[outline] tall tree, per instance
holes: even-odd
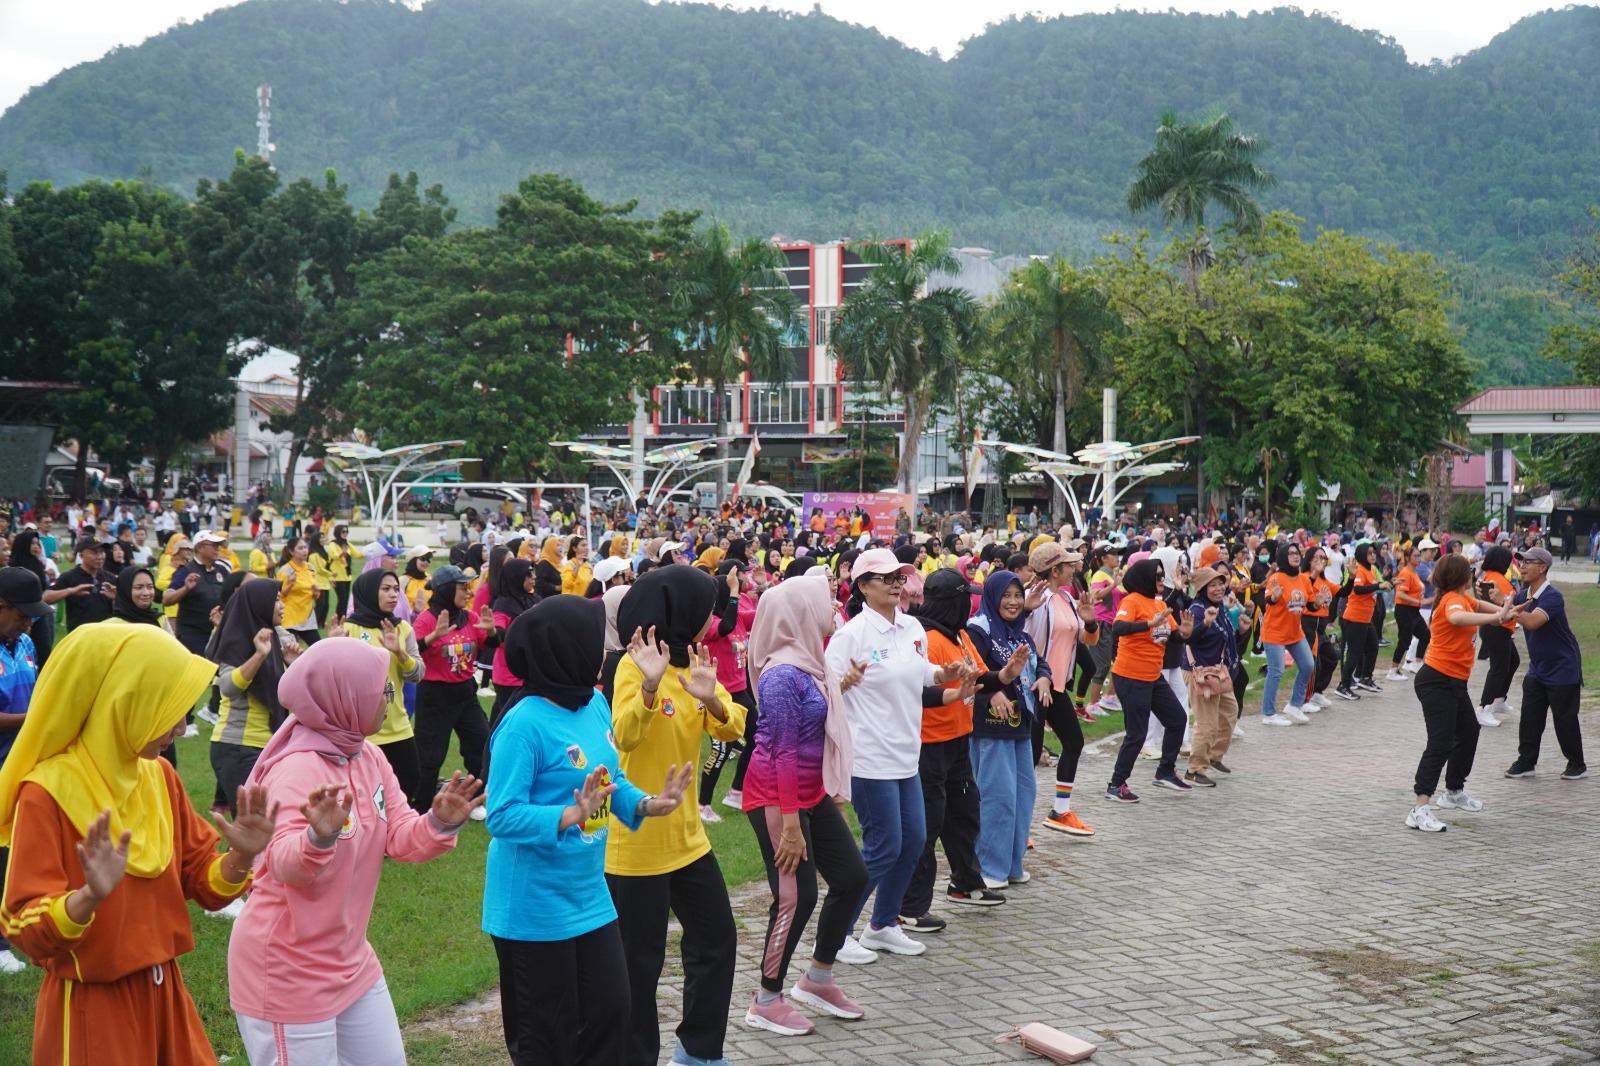
[[[722,223],[714,223],[697,235],[688,255],[681,258],[672,281],[673,308],[689,322],[683,353],[689,370],[698,384],[710,384],[712,391],[712,416],[717,437],[724,436],[727,418],[724,393],[727,385],[748,371],[752,379],[781,385],[794,374],[789,349],[792,333],[803,326],[798,304],[781,269],[786,264],[782,251],[760,238],[737,242]],[[718,499],[726,496],[728,444],[718,444]]]
[[[1010,358],[1021,360],[1050,383],[1053,407],[1051,449],[1066,452],[1068,415],[1077,405],[1092,374],[1100,368],[1104,336],[1121,324],[1108,308],[1106,298],[1093,274],[1077,269],[1061,256],[1051,260],[1035,260],[1013,273],[987,312],[987,320],[994,342]],[[1058,518],[1065,514],[1065,501],[1059,489],[1052,493],[1052,514]]]
[[[1542,353],[1546,358],[1567,364],[1580,383],[1600,386],[1600,206],[1590,206],[1590,225],[1572,241],[1564,266],[1555,279],[1564,289],[1574,312],[1570,319],[1552,328]],[[1600,435],[1572,435],[1553,438],[1551,450],[1560,456],[1560,483],[1567,483],[1590,501],[1600,501]]]
[[[1238,132],[1229,114],[1218,111],[1195,123],[1181,124],[1172,111],[1164,113],[1156,130],[1154,147],[1135,165],[1135,176],[1127,195],[1127,207],[1134,214],[1158,206],[1166,226],[1175,222],[1187,228],[1204,226],[1206,208],[1214,204],[1229,213],[1238,229],[1258,232],[1265,217],[1252,195],[1277,183],[1275,177],[1256,161],[1268,145],[1261,139]]]
[[[877,383],[886,397],[898,392],[906,408],[905,435],[898,474],[902,492],[915,492],[920,441],[935,395],[952,395],[959,374],[959,353],[975,339],[980,309],[968,291],[950,286],[928,287],[935,273],[954,274],[960,266],[951,250],[949,232],[929,228],[908,245],[871,239],[852,246],[861,259],[874,267],[863,284],[846,298],[831,337],[832,350],[850,372]]]

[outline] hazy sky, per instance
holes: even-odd
[[[0,0],[0,110],[10,106],[28,90],[65,68],[98,58],[116,45],[134,45],[184,19],[194,20],[229,3],[225,0]],[[1146,5],[1103,3],[1082,0],[987,0],[980,4],[965,0],[823,0],[821,6],[827,14],[850,22],[867,24],[918,49],[938,48],[942,56],[951,57],[961,40],[981,32],[987,22],[1031,11],[1050,15],[1142,7],[1212,13],[1268,9],[1280,3],[1250,5],[1226,0],[1157,0]],[[1450,57],[1481,46],[1521,17],[1556,5],[1551,0],[1343,0],[1323,10],[1358,28],[1378,30],[1398,40],[1414,63]],[[734,7],[765,6],[808,12],[813,0],[766,0]],[[1318,7],[1301,1],[1303,10]]]

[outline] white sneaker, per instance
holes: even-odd
[[[203,721],[213,725],[218,723],[218,716],[208,706],[202,708],[196,713],[196,717]]]
[[[737,790],[729,789],[725,794],[721,801],[723,805],[737,811],[742,811],[742,790]]]
[[[14,974],[23,972],[28,968],[28,964],[19,959],[11,950],[0,951],[0,974]]]
[[[478,688],[476,695],[480,698],[488,698],[493,699],[496,695],[496,691],[491,687],[486,686]]]
[[[1427,805],[1412,808],[1405,821],[1406,826],[1415,829],[1426,832],[1441,832],[1446,831],[1447,827],[1435,817],[1432,811]]]
[[[220,910],[205,912],[208,916],[230,920],[236,919],[242,912],[246,904],[246,898],[242,896],[237,898]]]
[[[1295,724],[1282,714],[1262,715],[1261,723],[1266,726],[1291,726]]]
[[[1436,799],[1436,805],[1441,808],[1459,810],[1470,813],[1481,811],[1484,805],[1481,801],[1469,795],[1463,788],[1458,791],[1445,791]]]
[[[1476,718],[1481,727],[1495,728],[1500,726],[1501,722],[1493,716],[1492,705],[1489,707],[1479,707],[1476,711]]]
[[[1327,708],[1331,706],[1331,702],[1324,693],[1314,693],[1310,700],[1320,708]]]
[[[1101,698],[1100,705],[1103,711],[1110,712],[1120,712],[1123,708],[1116,696],[1108,695]]]
[[[469,820],[481,822],[485,821],[487,816],[485,805],[480,805],[473,808],[469,815]]]
[[[881,929],[873,928],[870,924],[860,938],[860,946],[870,950],[881,950],[900,955],[915,956],[923,954],[927,948],[924,943],[913,940],[902,931],[897,923]]]
[[[1302,713],[1307,715],[1317,713],[1321,710],[1320,706],[1310,699],[1309,699],[1298,708]]]
[[[193,723],[189,723],[186,728],[184,735],[184,738],[195,738],[199,736],[199,728]]]
[[[1516,713],[1514,708],[1506,701],[1505,697],[1500,697],[1491,705],[1490,710],[1493,714],[1511,715]]]
[[[1423,662],[1418,660],[1413,659],[1408,661],[1405,666],[1405,669],[1413,673],[1418,672],[1422,668]]]
[[[858,965],[870,964],[878,961],[878,954],[874,951],[862,946],[855,937],[847,937],[836,956],[836,961]]]
[[[1161,752],[1159,748],[1143,747],[1140,752],[1139,758],[1147,760],[1156,761],[1161,758]]]
[[[1409,679],[1407,674],[1402,668],[1392,668],[1386,675],[1386,679],[1392,681],[1405,681]]]
[[[708,804],[702,804],[699,808],[699,815],[702,822],[710,824],[718,824],[723,820],[712,805]]]
[[[1244,739],[1246,735],[1241,725],[1236,721],[1232,734],[1233,738],[1238,739]]]
[[[984,877],[985,887],[990,890],[1003,890],[1009,887],[1010,881],[1005,879],[999,880],[992,880]]]
[[[1305,715],[1301,709],[1291,704],[1285,707],[1282,713],[1295,723],[1302,724],[1309,722],[1309,718]]]

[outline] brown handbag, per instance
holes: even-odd
[[[1233,684],[1231,674],[1225,664],[1210,665],[1193,667],[1191,673],[1194,690],[1199,695],[1208,697],[1219,696],[1232,690]]]

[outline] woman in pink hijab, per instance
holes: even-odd
[[[866,865],[834,798],[848,799],[852,766],[850,733],[837,681],[824,660],[824,641],[833,631],[836,619],[825,574],[819,579],[786,580],[768,589],[759,600],[748,645],[760,711],[741,802],[754,830],[766,865],[773,900],[763,954],[759,988],[745,1016],[746,1024],[785,1036],[805,1035],[815,1026],[783,997],[789,964],[817,902],[818,873],[829,886],[819,917],[812,961],[789,994],[794,1001],[842,1019],[860,1019],[865,1013],[834,982],[832,970],[868,881]]]
[[[383,972],[366,934],[383,860],[425,862],[454,847],[458,831],[482,800],[479,782],[458,772],[435,798],[429,814],[413,812],[383,752],[368,739],[379,730],[392,698],[387,654],[355,639],[330,639],[312,646],[284,673],[277,691],[290,716],[259,756],[248,783],[263,786],[282,809],[271,841],[258,860],[253,892],[235,924],[229,946],[229,993],[249,1061],[255,1066],[302,1061],[376,1066],[404,1061],[404,1046]]]

